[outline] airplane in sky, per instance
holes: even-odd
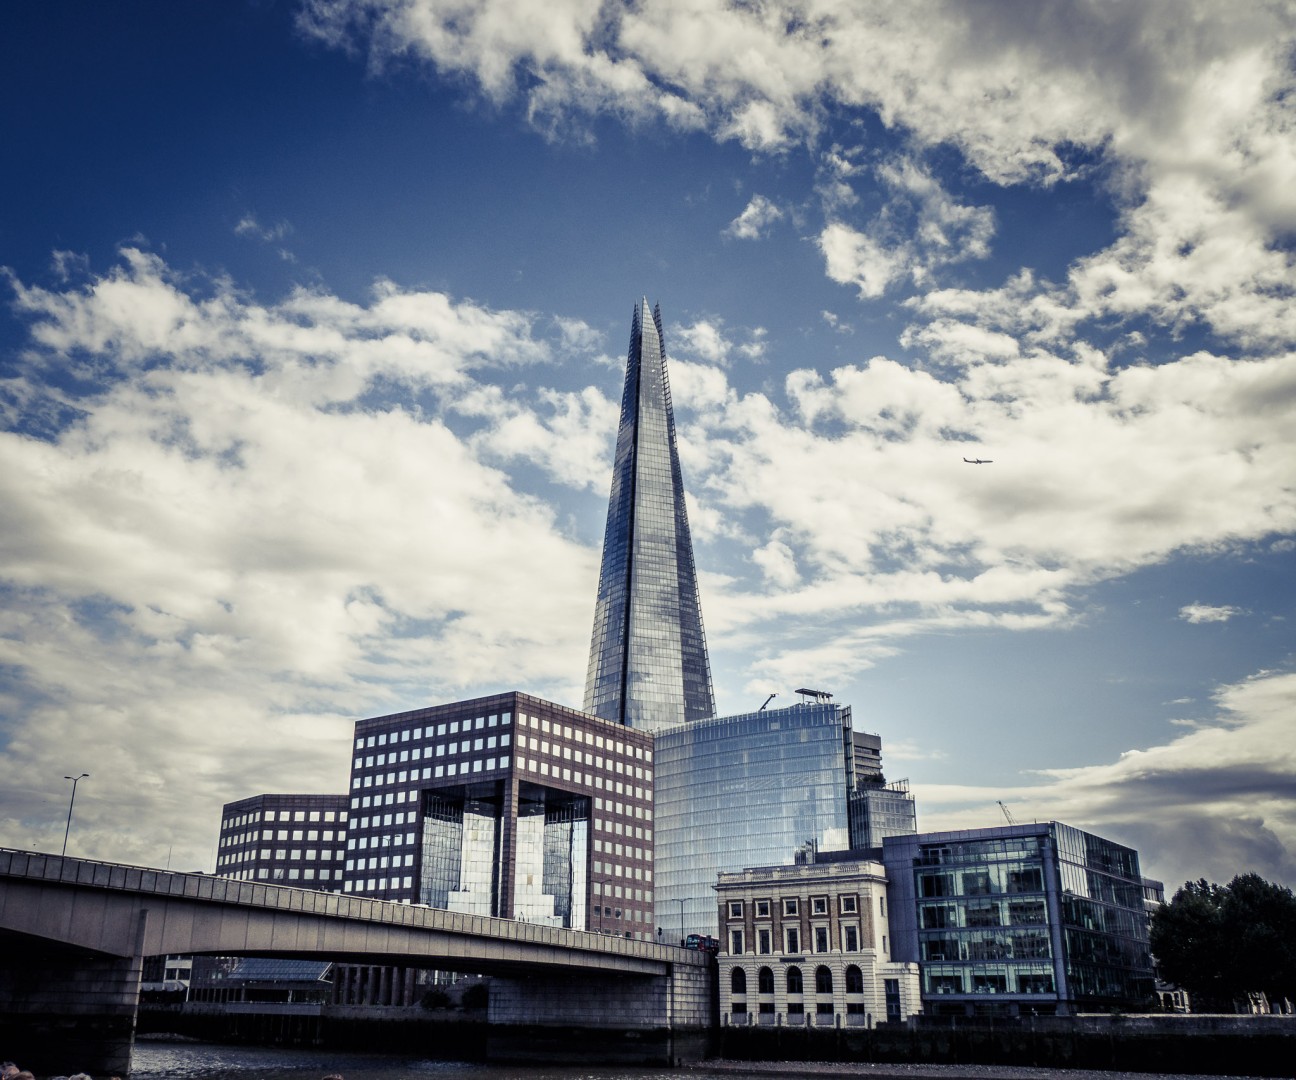
[[[984,464],[993,463],[993,459],[982,459],[978,458],[974,459],[969,459],[964,456],[963,462],[977,465]]]

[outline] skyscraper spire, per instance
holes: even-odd
[[[650,311],[645,297],[634,311],[583,709],[607,720],[650,731],[713,716],[715,709],[678,453],[659,307]]]

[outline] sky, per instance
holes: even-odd
[[[910,780],[924,831],[1057,819],[1139,848],[1145,873],[1176,885],[1252,872],[1296,886],[1296,244],[1296,11],[1290,3],[890,3],[688,0],[234,0],[96,5],[55,1],[8,10],[0,58],[0,846],[59,851],[78,773],[70,855],[212,870],[221,804],[263,792],[345,791],[351,724],[360,718],[514,689],[580,707],[630,317],[641,296],[660,304],[718,708],[724,714],[795,703],[798,687],[828,690],[882,741],[887,778]]]

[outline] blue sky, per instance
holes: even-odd
[[[70,773],[83,772],[72,849],[109,858],[210,868],[220,804],[263,791],[343,789],[353,719],[512,687],[580,704],[629,316],[641,294],[661,303],[719,707],[737,713],[806,685],[832,690],[883,743],[888,775],[912,781],[924,829],[998,824],[1000,799],[1021,819],[1056,817],[1141,848],[1146,871],[1169,882],[1249,871],[1296,884],[1296,680],[1290,631],[1296,585],[1296,334],[1291,243],[1296,231],[1295,19],[1284,4],[998,4],[652,3],[390,0],[37,6],[12,15],[0,44],[3,307],[0,311],[0,843],[59,846]]]

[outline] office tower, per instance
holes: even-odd
[[[892,960],[920,963],[924,1012],[935,1015],[1066,1015],[1112,1009],[1135,1010],[1147,1007],[1155,990],[1138,852],[1055,821],[884,838],[883,859],[888,874]]]
[[[634,312],[622,402],[583,710],[628,727],[652,731],[713,716],[715,709],[678,453],[659,307],[650,312],[645,298]]]
[[[322,794],[263,794],[223,805],[215,875],[225,877],[325,891],[342,891],[344,848],[347,824],[347,799],[345,795]]]
[[[524,694],[513,692],[357,721],[355,729],[343,891],[377,898],[646,939],[653,936],[653,753],[651,736]]]
[[[850,708],[823,699],[780,708],[677,726],[654,736],[656,811],[656,918],[664,941],[673,942],[687,933],[715,934],[715,886],[718,874],[753,867],[792,864],[801,852],[849,848],[848,796],[854,786],[855,751]]]

